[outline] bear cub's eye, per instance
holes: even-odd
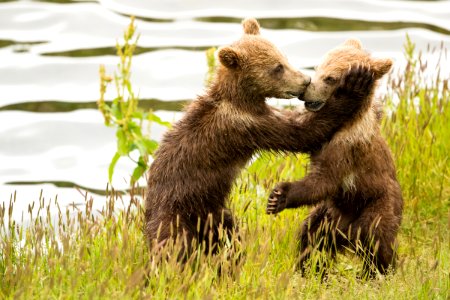
[[[325,83],[330,84],[335,84],[337,81],[337,79],[333,77],[329,76],[325,78],[324,81]]]
[[[274,73],[280,73],[284,71],[284,66],[282,64],[278,64],[276,68],[274,69]]]

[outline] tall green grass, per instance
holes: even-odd
[[[174,252],[150,253],[142,235],[143,215],[140,195],[117,196],[112,190],[108,192],[108,204],[100,213],[93,210],[93,200],[86,198],[86,208],[80,211],[72,208],[58,211],[56,218],[52,218],[48,205],[57,199],[38,199],[35,204],[40,209],[37,214],[30,215],[31,221],[28,226],[13,221],[12,216],[16,204],[14,194],[0,210],[0,298],[43,298],[96,299],[100,298],[211,299],[336,299],[448,299],[450,295],[450,188],[449,172],[450,118],[448,77],[438,76],[439,62],[433,66],[414,51],[414,46],[408,39],[404,51],[409,64],[389,79],[386,101],[387,112],[383,122],[383,133],[392,149],[405,199],[404,219],[399,236],[399,264],[397,273],[371,280],[357,279],[362,263],[351,255],[339,255],[338,260],[332,263],[326,281],[312,273],[303,277],[294,271],[296,232],[307,213],[307,208],[287,211],[277,216],[265,215],[265,208],[268,192],[278,181],[299,179],[304,175],[307,158],[300,155],[276,156],[266,153],[245,170],[236,183],[230,198],[230,205],[238,217],[241,236],[239,260],[225,246],[215,257],[196,253],[184,266],[177,263]],[[124,210],[116,207],[123,200],[128,203]],[[435,55],[443,54],[445,49],[437,49]],[[427,79],[426,72],[434,75]]]

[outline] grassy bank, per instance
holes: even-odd
[[[405,201],[404,217],[399,237],[399,265],[396,274],[368,281],[356,279],[362,263],[351,255],[340,255],[337,262],[333,263],[327,280],[323,281],[313,274],[301,277],[294,269],[296,231],[307,213],[308,208],[282,212],[279,216],[269,216],[264,213],[269,190],[279,181],[297,179],[303,177],[307,160],[305,156],[282,156],[264,155],[242,172],[231,194],[230,204],[239,220],[242,237],[240,250],[244,253],[241,260],[230,259],[226,248],[215,256],[196,255],[184,267],[176,263],[175,256],[165,253],[163,261],[148,251],[142,235],[143,217],[139,197],[131,196],[130,206],[124,210],[114,209],[119,197],[110,192],[109,203],[102,212],[92,211],[92,200],[87,199],[87,207],[71,216],[69,211],[60,211],[59,216],[52,220],[45,200],[41,199],[34,204],[41,207],[38,215],[33,215],[31,224],[28,228],[11,221],[14,199],[0,210],[0,298],[82,298],[89,299],[118,297],[122,298],[193,299],[204,298],[249,299],[262,298],[337,299],[341,298],[398,299],[448,299],[450,295],[450,150],[450,116],[448,79],[437,76],[426,78],[425,73],[435,69],[436,65],[428,64],[413,52],[413,45],[409,44],[405,48],[409,64],[390,79],[386,106],[394,113],[387,113],[383,123],[383,132],[393,152]]]

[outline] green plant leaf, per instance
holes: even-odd
[[[158,147],[158,143],[154,140],[146,139],[143,140],[146,149],[149,154],[153,154],[157,148]]]
[[[129,147],[126,134],[122,128],[120,126],[117,130],[116,134],[117,140],[117,149],[119,154],[123,156],[128,154],[129,152]]]
[[[129,130],[136,134],[142,135],[141,133],[141,129],[139,125],[136,124],[136,122],[130,120],[130,121],[127,122]]]
[[[114,171],[115,166],[117,162],[121,156],[118,152],[116,152],[111,161],[108,170],[108,176],[110,184],[112,182],[112,178]]]
[[[129,95],[133,95],[133,91],[131,85],[132,84],[128,81],[126,81],[125,84],[126,87],[128,92],[131,94]]]
[[[119,98],[115,98],[112,103],[111,106],[111,112],[114,117],[119,120],[123,118],[121,108],[119,104]]]
[[[137,110],[132,113],[132,117],[138,119],[142,119],[144,118],[144,114],[142,110]]]
[[[140,139],[135,141],[134,144],[139,151],[141,157],[142,156],[148,156],[149,154],[146,148],[146,146],[144,142],[144,140]]]
[[[152,112],[148,114],[147,119],[148,120],[159,124],[168,127],[172,126],[170,122],[162,121],[160,117],[159,117]]]
[[[139,180],[139,179],[144,173],[147,169],[147,165],[144,160],[142,156],[139,157],[139,158],[137,167],[134,170],[131,178],[132,184],[133,184]]]

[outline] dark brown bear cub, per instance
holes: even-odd
[[[215,251],[219,236],[219,228],[223,228],[228,235],[233,231],[234,223],[232,215],[226,207],[226,200],[231,190],[233,181],[251,157],[259,150],[288,151],[309,151],[316,149],[336,132],[342,124],[360,110],[367,96],[363,87],[362,98],[354,100],[352,91],[360,78],[364,78],[366,87],[372,82],[371,73],[363,68],[354,68],[346,74],[346,79],[335,93],[345,107],[333,103],[313,116],[299,121],[294,119],[293,114],[276,110],[267,105],[265,101],[267,97],[290,98],[303,94],[310,81],[309,77],[294,69],[274,45],[259,35],[259,25],[253,18],[243,21],[244,35],[236,42],[219,50],[218,55],[220,63],[215,78],[204,95],[199,97],[189,105],[182,119],[164,136],[148,174],[148,189],[145,201],[145,234],[152,246],[162,246],[170,239],[182,241],[182,255],[191,253],[193,243],[205,243],[204,249]]]
[[[311,152],[310,171],[304,179],[296,182],[279,184],[270,194],[267,213],[277,213],[286,208],[294,208],[304,205],[317,205],[303,224],[300,235],[300,255],[299,266],[303,268],[303,264],[310,256],[312,249],[325,249],[335,256],[335,251],[350,247],[364,258],[364,273],[373,275],[376,270],[384,274],[395,261],[396,237],[401,221],[403,204],[401,190],[396,178],[394,163],[387,145],[380,134],[379,105],[373,101],[374,85],[366,96],[371,100],[364,102],[364,107],[335,134],[333,138],[323,143],[319,150]],[[310,110],[319,111],[334,103],[342,103],[340,98],[330,99],[342,75],[350,64],[360,63],[373,69],[375,81],[379,79],[390,70],[392,63],[390,59],[374,59],[365,51],[358,40],[348,40],[344,44],[329,52],[322,63],[317,69],[311,84],[305,92],[304,98]],[[355,91],[355,95],[358,99],[362,95]]]

